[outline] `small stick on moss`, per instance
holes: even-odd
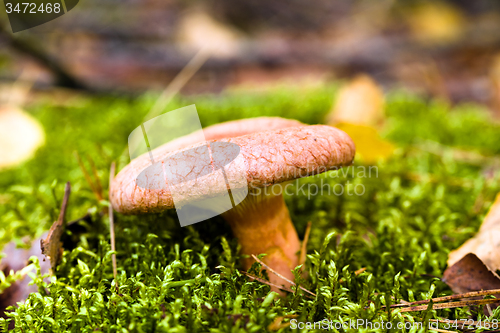
[[[114,218],[113,209],[111,204],[111,200],[108,201],[110,201],[108,211],[109,215],[110,227],[111,249],[112,251],[116,251],[115,242],[114,222]],[[116,255],[114,252],[112,255],[113,275],[118,287],[117,274],[117,268]],[[115,166],[115,162],[112,162],[111,165],[110,170],[109,183],[109,187],[111,187],[111,184],[114,178],[116,165]]]
[[[65,216],[71,191],[70,182],[67,182],[65,186],[63,202],[62,201],[61,210],[58,219],[53,223],[46,238],[40,240],[41,252],[50,260],[52,272],[55,272],[57,266],[61,258],[63,253],[63,249],[62,245],[61,238],[64,232],[66,225],[65,220]]]
[[[307,244],[309,239],[312,223],[313,222],[309,221],[306,228],[303,242],[302,243],[300,254],[299,264],[301,265],[305,264],[307,252]]]
[[[63,201],[62,204],[61,209],[58,220],[60,223],[65,224],[64,219],[66,212],[68,204],[69,198],[71,191],[71,187],[70,182],[67,182],[65,185]]]
[[[486,309],[488,313],[489,316],[492,316],[493,314],[492,310],[489,304],[486,304]]]
[[[153,106],[150,111],[145,118],[147,120],[151,118],[155,117],[160,114],[172,99],[185,85],[203,65],[210,57],[211,53],[204,48],[196,53],[186,66],[179,72],[164,90],[158,98]]]
[[[258,258],[253,254],[251,256],[259,263],[264,267],[269,270],[269,271],[290,284],[294,286],[296,286],[296,284],[292,281],[283,276],[264,263],[263,261]],[[301,286],[298,287],[305,292],[306,292],[315,297],[317,296],[317,295],[306,289]]]
[[[451,320],[452,322],[453,320],[453,324],[468,326],[470,325],[473,326],[483,325],[484,323],[485,322],[466,320],[461,320],[455,319],[457,320],[445,319],[429,319],[429,321],[439,323],[449,324]]]
[[[456,331],[452,331],[436,328],[432,328],[431,331],[433,331],[445,333],[456,333]]]
[[[150,110],[143,119],[144,122],[153,118],[161,114],[173,98],[199,70],[212,55],[209,51],[203,49],[198,51],[188,63],[174,78],[165,88],[159,96]],[[125,148],[120,156],[125,156],[128,152],[128,148]]]
[[[483,299],[481,300],[473,300],[453,302],[449,302],[436,304],[433,304],[432,309],[436,310],[437,309],[448,309],[452,308],[465,307],[473,305],[482,305],[496,303],[500,300],[496,299]],[[422,305],[420,306],[416,306],[401,308],[401,312],[424,311],[428,309],[428,305]]]
[[[295,292],[291,289],[283,286],[279,286],[268,281],[264,279],[252,275],[245,271],[239,271],[242,273],[251,279],[252,279],[275,288],[286,291],[291,293]]]
[[[481,296],[489,296],[493,295],[500,294],[500,289],[494,289],[492,290],[478,291],[459,294],[447,296],[440,297],[427,300],[416,301],[403,304],[394,304],[390,307],[404,307],[416,305],[427,304],[431,301],[434,303],[442,302],[464,298],[476,297]],[[498,302],[500,299],[494,299]]]
[[[366,269],[368,268],[364,267],[360,269],[359,269],[354,272],[355,276],[357,276],[365,271],[366,271]],[[343,284],[345,282],[343,278],[342,278],[337,281],[341,284]]]

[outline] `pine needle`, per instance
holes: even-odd
[[[500,294],[500,289],[494,289],[492,290],[478,291],[452,295],[448,296],[440,297],[427,300],[416,301],[403,304],[395,304],[391,305],[392,308],[399,307],[405,307],[424,304],[428,304],[430,302],[437,303],[466,298],[482,296],[489,296],[493,295]],[[498,303],[499,299],[495,299]]]
[[[115,252],[116,250],[115,241],[114,220],[113,207],[112,209],[110,194],[111,196],[111,192],[109,189],[109,209],[108,207],[110,226],[111,249],[111,250]],[[117,270],[116,253],[113,253],[112,255],[113,275],[118,287],[117,274]],[[114,178],[116,165],[115,162],[112,162],[110,167],[109,186],[110,190]]]
[[[99,201],[103,200],[102,192],[99,192],[98,186],[94,183],[83,162],[78,152],[76,150],[75,152],[75,156],[82,172],[91,190]]]
[[[239,271],[242,273],[251,279],[252,279],[275,288],[286,291],[292,293],[294,293],[295,292],[291,289],[283,286],[279,286],[272,283],[264,279],[252,275],[245,271]]]
[[[251,256],[259,263],[268,270],[275,275],[291,284],[291,285],[296,286],[296,284],[290,280],[280,274],[267,265],[253,254]],[[317,295],[306,289],[301,286],[299,286],[300,289],[315,297],[317,296]]]
[[[443,303],[433,304],[432,309],[436,310],[437,309],[448,309],[452,308],[465,307],[473,305],[482,305],[496,303],[500,301],[497,299],[483,299],[481,300],[472,300],[453,302],[447,302]],[[423,305],[419,306],[414,306],[402,308],[401,312],[424,311],[428,309],[428,305]]]

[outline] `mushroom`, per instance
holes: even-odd
[[[180,206],[216,196],[230,189],[237,204],[221,214],[230,226],[241,247],[241,252],[246,255],[267,253],[264,262],[282,275],[293,280],[292,270],[299,264],[298,252],[300,248],[300,242],[282,195],[283,188],[275,188],[285,182],[335,169],[352,163],[355,152],[354,144],[348,135],[334,127],[322,125],[305,125],[296,121],[277,118],[255,118],[220,124],[204,129],[205,136],[212,151],[216,144],[236,145],[244,163],[228,163],[222,166],[224,176],[231,186],[219,186],[221,178],[220,173],[209,173],[187,179],[183,182],[166,184],[167,180],[161,173],[151,174],[147,179],[148,185],[138,185],[139,180],[138,175],[152,165],[147,153],[135,159],[118,174],[111,185],[111,202],[115,210],[122,213],[135,214],[162,211],[173,208],[183,210]],[[154,149],[155,161],[166,160],[187,151],[194,152],[196,147],[188,135]],[[243,259],[242,264],[246,270],[252,265],[253,259]],[[270,281],[275,284],[283,284],[276,276],[270,276]],[[233,181],[236,175],[243,174],[244,182]],[[216,161],[212,159],[212,169],[216,169]],[[174,192],[179,200],[173,200]],[[186,145],[178,150],[171,150]]]

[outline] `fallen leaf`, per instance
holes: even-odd
[[[492,271],[500,270],[500,194],[498,194],[495,201],[491,207],[480,228],[477,234],[466,242],[459,248],[449,254],[448,265],[450,267],[468,254],[473,253]]]
[[[65,188],[65,192],[60,214],[58,220],[54,222],[49,231],[40,238],[32,241],[30,249],[17,248],[17,244],[13,242],[8,243],[1,251],[6,255],[0,262],[0,270],[5,276],[4,282],[0,287],[0,317],[6,317],[5,310],[8,306],[14,305],[27,299],[30,294],[38,291],[37,285],[29,285],[31,279],[25,278],[27,274],[34,271],[35,267],[33,264],[29,264],[29,259],[34,256],[38,257],[42,276],[50,271],[54,272],[63,251],[63,242],[61,238],[67,226],[74,233],[82,232],[82,227],[78,224],[80,221],[91,222],[91,216],[88,214],[81,218],[71,222],[66,226],[64,219],[70,193],[70,183],[68,182]],[[14,323],[12,320],[8,327],[13,328]],[[66,244],[72,240],[66,238],[64,241]],[[46,261],[43,254],[51,261]],[[45,282],[49,283],[48,278]]]
[[[15,282],[11,282],[10,286],[0,291],[0,317],[5,317],[4,314],[6,307],[13,305],[24,300],[32,293],[38,291],[38,287],[35,285],[29,285],[30,279],[26,278],[26,275],[30,272],[34,271],[34,267],[28,265],[30,256],[38,256],[42,275],[49,271],[50,265],[42,260],[41,255],[40,241],[37,239],[32,242],[30,249],[17,248],[17,244],[13,242],[8,243],[1,252],[5,253],[5,257],[0,261],[0,271],[2,271],[8,280],[10,276],[14,278]]]
[[[372,78],[366,75],[359,75],[340,90],[337,100],[333,109],[329,116],[328,123],[344,131],[352,138],[356,145],[356,158],[361,160],[366,163],[373,163],[380,159],[384,159],[390,157],[393,153],[395,148],[393,144],[385,140],[381,137],[377,128],[383,123],[384,117],[384,98],[383,91]]]
[[[394,145],[381,137],[377,129],[368,126],[362,125],[343,123],[341,123],[334,126],[346,132],[354,141],[356,146],[356,159],[359,159],[366,163],[374,163],[380,159],[384,159],[390,157],[393,153],[395,149]]]
[[[439,1],[433,2],[423,2],[415,7],[412,7],[407,16],[409,25],[413,36],[420,42],[424,44],[437,44],[453,42],[459,39],[464,34],[465,18],[462,12],[456,7],[451,4]]]
[[[34,265],[28,265],[30,258],[34,256],[38,257],[42,276],[50,272],[51,267],[51,263],[43,257],[41,246],[41,240],[48,237],[48,232],[43,234],[40,238],[33,240],[29,249],[23,248],[18,248],[18,244],[14,242],[10,242],[4,247],[2,251],[5,255],[0,262],[0,271],[5,275],[7,284],[0,285],[0,317],[5,317],[5,309],[9,306],[25,300],[31,293],[39,291],[37,285],[29,285],[31,279],[26,277],[27,274],[35,270]],[[88,230],[79,222],[83,221],[87,224],[92,224],[91,214],[88,214],[83,217],[67,223],[66,229],[71,230],[72,236],[78,238],[80,234]],[[71,248],[75,240],[70,237],[66,237],[63,243],[66,247]],[[45,281],[50,284],[48,277]],[[13,328],[11,321],[10,328]]]
[[[447,268],[442,279],[456,293],[466,293],[476,291],[496,289],[500,289],[500,279],[498,275],[492,271],[473,253],[469,253],[453,265]]]
[[[217,21],[204,10],[200,9],[194,9],[186,12],[181,18],[177,34],[180,44],[188,47],[195,51],[204,50],[208,52],[213,56],[217,58],[225,58],[237,55],[239,48],[239,41],[240,37],[239,33],[229,26]]]
[[[63,245],[61,239],[64,232],[65,228],[64,218],[71,189],[69,181],[67,182],[65,188],[65,192],[61,209],[60,214],[57,221],[53,223],[45,240],[41,239],[40,241],[41,249],[42,253],[50,260],[52,272],[55,272],[56,267],[60,260],[63,252]]]
[[[340,90],[334,107],[330,115],[329,123],[347,123],[364,125],[369,126],[373,126],[382,121],[384,117],[383,109],[384,107],[384,97],[382,89],[378,85],[369,75],[362,74],[357,76]]]
[[[28,159],[33,155],[37,148],[41,146],[44,142],[44,132],[40,124],[28,114],[17,107],[3,106],[0,109],[0,169],[15,166]]]

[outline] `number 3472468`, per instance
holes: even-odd
[[[9,14],[14,12],[17,13],[31,14],[44,13],[61,13],[61,3],[43,3],[39,4],[33,3],[20,3],[14,4],[6,2],[5,4],[7,13]]]

